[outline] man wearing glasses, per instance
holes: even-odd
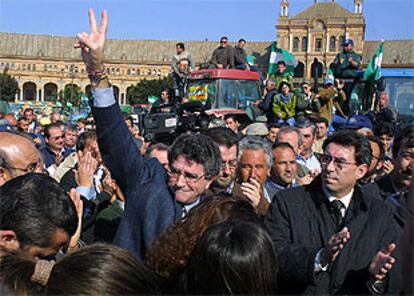
[[[0,187],[9,180],[22,175],[33,172],[38,173],[44,172],[44,164],[42,156],[30,140],[22,136],[7,132],[0,132]]]
[[[104,162],[121,189],[125,194],[126,201],[124,214],[119,226],[114,242],[117,245],[130,251],[143,260],[146,251],[156,237],[163,233],[174,222],[185,217],[190,210],[201,202],[206,191],[219,173],[221,164],[220,152],[217,145],[209,138],[203,135],[196,135],[184,134],[176,139],[168,152],[169,169],[167,177],[163,167],[157,159],[144,159],[140,154],[131,134],[126,125],[119,107],[116,101],[105,70],[103,50],[105,43],[107,28],[107,12],[103,11],[101,19],[101,24],[99,29],[92,8],[89,13],[91,29],[91,34],[84,33],[78,34],[78,43],[76,47],[82,49],[82,54],[92,86],[93,102],[92,110],[97,128],[98,141]]]
[[[371,159],[371,148],[368,140],[354,131],[344,130],[329,137],[325,142],[321,159],[322,174],[309,185],[277,192],[265,221],[275,245],[279,261],[280,294],[338,294],[399,293],[400,286],[398,268],[398,249],[395,243],[398,241],[398,230],[393,218],[392,209],[376,197],[362,192],[356,182],[366,175]]]
[[[231,68],[231,69],[235,68],[235,62],[234,51],[232,47],[228,45],[228,38],[224,36],[220,38],[220,46],[214,50],[211,58],[210,63],[214,68],[223,69]]]

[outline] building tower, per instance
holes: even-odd
[[[363,0],[356,0],[354,1],[355,5],[355,12],[353,13],[358,14],[362,14],[363,10]]]
[[[281,5],[281,17],[288,17],[288,9],[289,5],[288,0],[282,0]]]

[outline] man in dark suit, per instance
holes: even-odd
[[[220,171],[221,160],[218,146],[208,137],[201,135],[183,135],[177,138],[168,152],[169,167],[167,179],[165,170],[157,159],[145,159],[140,153],[126,124],[109,82],[103,62],[104,58],[103,50],[105,43],[107,28],[107,15],[105,10],[102,14],[101,24],[98,28],[92,8],[89,12],[91,28],[91,34],[84,33],[78,34],[79,43],[75,46],[82,49],[82,54],[92,86],[93,102],[92,110],[96,124],[99,145],[103,160],[126,198],[125,210],[114,241],[115,244],[130,251],[139,258],[143,259],[146,251],[153,241],[157,237],[177,220],[186,216],[187,212],[200,203],[203,199],[204,194]]]
[[[265,221],[267,227],[275,244],[279,262],[280,294],[365,294],[370,292],[381,293],[398,293],[400,288],[398,266],[394,257],[398,255],[395,243],[398,239],[398,229],[393,219],[392,209],[375,197],[364,194],[356,184],[366,173],[371,159],[371,149],[368,140],[355,132],[346,130],[334,134],[326,140],[323,147],[324,153],[321,158],[322,172],[310,185],[277,192]]]

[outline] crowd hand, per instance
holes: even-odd
[[[77,181],[78,186],[84,186],[89,188],[92,187],[94,178],[93,177],[98,165],[98,164],[97,160],[93,158],[91,152],[87,151],[86,153],[81,152],[83,151],[79,151],[77,152],[78,160],[78,166],[77,170],[74,170],[75,177],[76,183]]]
[[[80,239],[82,227],[83,206],[83,202],[81,198],[79,193],[75,189],[71,189],[69,195],[75,206],[77,212],[78,220],[78,225],[77,229],[75,233],[71,238],[68,247],[67,251],[70,252],[77,248],[78,246],[78,240]]]
[[[260,99],[256,101],[251,103],[251,105],[256,106],[257,106],[262,102],[264,101],[261,99]]]
[[[394,166],[391,160],[387,160],[383,162],[383,167],[386,174],[390,174],[394,169]]]
[[[372,279],[382,281],[386,278],[388,273],[392,268],[396,261],[391,255],[396,249],[396,244],[392,243],[377,253],[372,260],[368,270],[370,275]]]
[[[34,144],[38,146],[42,144],[42,142],[40,138],[34,138],[33,140]]]
[[[253,206],[255,209],[259,204],[260,200],[262,197],[262,190],[261,186],[259,182],[253,178],[250,178],[249,182],[244,182],[241,184],[241,188],[243,193],[248,199],[248,200]]]
[[[223,69],[223,65],[221,64],[217,64],[217,68],[222,69]]]
[[[107,28],[107,14],[106,9],[102,11],[101,19],[101,23],[99,29],[97,25],[95,15],[93,9],[89,9],[89,19],[91,32],[90,34],[83,32],[76,35],[78,40],[73,47],[77,48],[81,48],[82,52],[83,61],[87,67],[87,72],[92,72],[103,71],[104,67],[103,62],[104,56],[103,52],[106,38]]]
[[[113,203],[112,198],[115,196],[115,200],[116,198],[115,192],[116,194],[116,185],[115,180],[113,180],[108,170],[106,170],[106,174],[105,177],[102,182],[103,191],[107,193],[112,197],[111,199],[111,203]]]
[[[340,64],[343,64],[345,60],[343,59],[345,58],[340,58]]]
[[[315,178],[312,173],[310,173],[301,178],[298,178],[298,184],[301,186],[309,185],[314,179]]]
[[[62,163],[63,159],[63,157],[61,153],[58,153],[55,158],[55,164],[58,166]]]
[[[321,264],[323,267],[335,261],[335,260],[350,238],[350,233],[348,228],[344,227],[341,231],[335,234],[331,237],[327,243],[326,247],[322,250],[321,254],[320,259]]]
[[[337,88],[340,90],[342,90],[345,84],[344,81],[337,79],[336,80],[337,84]]]
[[[246,70],[250,70],[250,67],[247,63],[246,66]]]

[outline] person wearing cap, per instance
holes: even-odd
[[[297,94],[296,115],[296,121],[313,118],[313,112],[319,112],[320,104],[319,100],[315,100],[315,94],[312,92],[310,83],[308,81],[304,81],[301,83],[301,87]]]
[[[324,82],[324,87],[316,94],[315,98],[319,100],[320,104],[320,116],[326,118],[329,122],[329,124],[341,122],[344,122],[346,119],[346,114],[342,111],[340,102],[346,102],[346,95],[343,89],[345,83],[338,81],[336,89],[335,87],[333,79],[327,78]]]
[[[291,126],[293,126],[295,122],[295,118],[296,104],[297,99],[295,94],[291,92],[291,86],[287,81],[282,81],[280,84],[278,89],[279,93],[275,97],[273,103],[273,111],[278,122],[287,122]]]
[[[342,44],[343,48],[342,52],[338,53],[330,67],[333,73],[335,78],[358,78],[358,70],[360,66],[362,59],[361,55],[357,54],[353,49],[354,43],[352,39],[346,39]]]
[[[256,122],[251,124],[246,128],[246,136],[254,136],[265,137],[268,135],[269,131],[267,127],[264,123],[260,122]]]

